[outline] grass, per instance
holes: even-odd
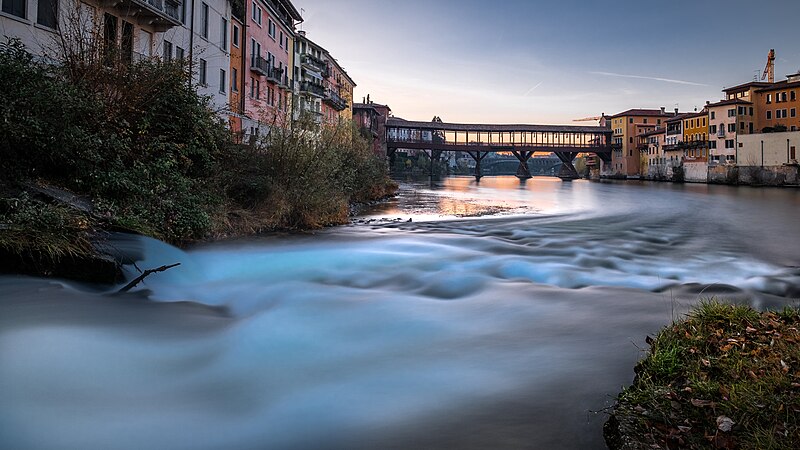
[[[637,365],[635,383],[620,394],[606,435],[611,448],[690,448],[793,449],[800,448],[800,345],[800,311],[793,307],[782,311],[760,313],[747,306],[730,305],[713,301],[705,301],[695,308],[686,318],[667,327],[651,342],[650,354]],[[721,430],[718,422],[728,417],[735,423],[730,431]],[[624,435],[621,440],[615,433]]]

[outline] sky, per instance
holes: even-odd
[[[800,43],[796,35],[800,10],[799,0],[672,0],[668,1],[518,0],[292,0],[306,21],[299,27],[334,56],[356,82],[355,98],[357,102],[368,94],[374,102],[390,105],[395,116],[411,120],[431,120],[436,114],[446,122],[497,123],[575,124],[574,119],[617,113],[632,108],[702,109],[706,101],[720,101],[723,88],[750,81],[764,69],[770,48],[777,50],[776,81],[800,70]]]

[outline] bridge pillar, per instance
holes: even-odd
[[[478,151],[475,152],[469,151],[466,152],[474,159],[476,163],[475,170],[475,175],[476,181],[480,181],[483,175],[482,174],[481,162],[488,154],[488,152],[484,152]]]
[[[528,166],[528,160],[530,159],[534,152],[530,151],[520,151],[512,150],[512,152],[517,158],[520,162],[517,171],[516,176],[520,179],[529,179],[533,177]]]
[[[578,153],[576,152],[555,152],[556,156],[562,161],[562,166],[558,177],[565,181],[571,181],[575,179],[579,179],[580,177],[578,173],[573,164],[573,162]]]

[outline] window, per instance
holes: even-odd
[[[120,55],[123,61],[128,63],[132,62],[133,58],[134,36],[134,25],[126,21],[122,21],[121,34],[121,48]]]
[[[754,111],[753,107],[750,107],[749,110],[749,116],[753,116],[754,112]]]
[[[237,68],[231,68],[231,91],[234,92],[238,92],[238,72]]]
[[[228,21],[222,17],[220,25],[221,36],[221,40],[220,44],[223,51],[228,51]]]
[[[2,0],[2,12],[16,16],[22,18],[26,18],[26,0]]]
[[[715,112],[713,111],[711,112],[710,113],[710,119],[713,120],[715,119]]]
[[[237,49],[240,45],[239,41],[240,39],[240,30],[238,26],[234,24],[233,26],[232,35],[232,40],[233,46],[237,47]]]
[[[795,118],[796,116],[796,108],[792,108],[790,111],[790,117]]]
[[[736,124],[734,123],[730,123],[732,124],[728,124],[727,129],[728,132],[736,132]]]
[[[712,149],[716,149],[717,147],[717,141],[713,140],[714,141],[709,141],[709,148]]]
[[[258,6],[257,6],[256,2],[252,2],[252,15],[253,21],[257,23],[260,27],[262,23],[262,9]]]
[[[182,24],[186,24],[187,8],[188,1],[182,1],[181,4],[180,16],[180,20]]]
[[[772,118],[772,113],[771,111],[767,111],[766,114],[766,118],[767,120],[771,120]]]
[[[710,134],[714,134],[717,133],[717,125],[711,125],[709,128],[709,132]]]
[[[780,94],[781,96],[781,101],[784,102],[788,101],[787,97],[787,93],[785,92],[784,92]]]
[[[735,145],[734,140],[730,139],[725,141],[725,148],[728,149],[735,148]]]
[[[740,130],[744,131],[745,129],[745,122],[741,122],[740,125]]]
[[[255,77],[250,77],[250,97],[253,98],[255,97],[255,88],[256,80],[253,78]]]
[[[282,31],[280,33],[279,45],[282,49],[284,46],[284,35]]]
[[[644,118],[643,121],[644,124],[647,124],[648,123],[648,119],[646,118]]]
[[[185,50],[181,47],[176,47],[175,50],[175,56],[176,60],[183,60],[185,57]]]
[[[173,46],[171,42],[165,40],[163,44],[163,61],[168,62],[172,60],[172,52]]]
[[[630,124],[633,124],[634,123],[634,119],[632,118],[630,118],[629,121]]]
[[[736,109],[729,109],[728,112],[728,117],[735,117],[736,115]]]
[[[219,92],[221,93],[225,93],[226,91],[226,86],[227,82],[226,77],[226,72],[224,69],[220,69],[219,76]]]
[[[147,57],[152,56],[151,50],[152,48],[152,34],[144,30],[140,30],[139,33],[138,45],[137,47],[139,53]]]
[[[199,84],[204,86],[207,85],[207,61],[201,58],[199,61],[198,76],[199,74]]]
[[[276,36],[275,37],[276,30],[275,23],[270,19],[268,23],[268,32],[270,37],[274,40]]]
[[[660,125],[661,123],[661,119],[657,119],[657,124]]]
[[[46,27],[54,29],[57,27],[58,5],[58,0],[38,0],[37,15],[37,23]]]
[[[285,39],[285,44],[284,49],[286,54],[287,53],[288,55],[289,49],[289,39],[287,35],[284,39]]]
[[[768,104],[772,103],[772,94],[767,94],[767,96],[766,103]]]
[[[201,9],[201,34],[203,38],[208,38],[209,28],[209,6],[205,3],[203,3]]]
[[[790,96],[791,101],[795,101],[796,99],[796,91],[791,91]]]

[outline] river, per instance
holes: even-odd
[[[601,429],[616,392],[633,379],[633,364],[644,355],[645,340],[700,299],[717,296],[763,308],[793,304],[800,296],[800,190],[627,182],[564,182],[550,177],[519,182],[515,177],[484,178],[454,177],[435,182],[403,182],[399,198],[366,210],[350,225],[307,235],[275,235],[203,245],[183,251],[150,239],[117,236],[113,243],[145,268],[178,262],[182,266],[153,276],[131,293],[116,296],[110,288],[22,277],[0,276],[0,449],[235,449],[486,448],[581,449],[604,448]]]

